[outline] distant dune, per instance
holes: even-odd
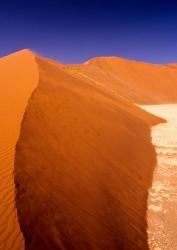
[[[86,62],[82,65],[68,65],[68,67],[71,71],[86,80],[89,80],[98,85],[102,86],[109,91],[111,91],[118,95],[123,97],[128,100],[137,103],[144,104],[177,103],[177,68],[176,64],[163,65],[151,64],[133,61],[128,60],[117,57],[97,57],[99,58],[94,58]]]
[[[63,65],[52,60],[40,57],[27,50],[23,50],[4,58],[0,59],[0,114],[1,118],[0,135],[0,201],[2,205],[0,209],[1,222],[0,229],[0,250],[23,250],[45,250],[61,249],[84,250],[88,249],[111,250],[123,249],[127,250],[148,249],[146,226],[146,217],[148,189],[151,185],[153,170],[156,164],[156,153],[151,143],[150,126],[165,121],[146,112],[133,103],[150,103],[175,102],[177,97],[174,88],[177,84],[175,65],[164,66],[139,63],[117,58],[95,58],[82,65]],[[15,175],[16,193],[16,208],[15,205],[15,195],[13,170]]]

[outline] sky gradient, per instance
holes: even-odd
[[[0,57],[20,49],[29,48],[35,52],[48,57],[54,58],[64,63],[81,63],[92,57],[99,56],[118,56],[126,58],[154,63],[164,63],[177,62],[177,2],[170,1],[156,0],[152,1],[136,0],[113,1],[109,0],[105,1],[98,0],[92,1],[77,0],[73,1],[46,1],[48,0],[38,1],[9,1],[7,0],[0,3]]]

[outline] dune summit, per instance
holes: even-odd
[[[82,65],[63,65],[52,60],[40,57],[27,50],[23,50],[0,60],[0,79],[3,84],[0,86],[2,127],[0,128],[2,147],[0,162],[2,177],[4,184],[0,186],[3,202],[1,213],[3,221],[0,237],[0,243],[3,249],[10,249],[13,244],[18,249],[36,250],[51,249],[98,249],[102,250],[113,249],[148,249],[146,226],[147,194],[152,181],[153,170],[156,164],[156,156],[154,148],[151,143],[150,126],[165,121],[137,107],[134,103],[176,101],[174,91],[166,91],[169,86],[168,77],[176,84],[175,78],[176,70],[175,66],[148,65],[115,58],[104,58],[94,59]],[[13,169],[15,174],[17,219],[14,198],[14,188]],[[158,83],[156,87],[149,81],[155,78]],[[9,213],[14,218],[9,224],[8,219]],[[6,203],[7,196],[11,198]],[[25,241],[24,247],[22,233]]]
[[[73,73],[74,72],[86,80],[88,79],[95,83],[104,86],[109,92],[110,90],[116,94],[125,98],[130,101],[135,103],[148,104],[175,103],[177,102],[177,64],[160,65],[138,62],[125,59],[117,57],[97,57],[99,58],[94,58],[88,61],[82,65],[67,65]]]
[[[100,86],[95,85],[92,81],[82,79],[64,66],[53,61],[44,59],[36,56],[39,73],[39,80],[38,85],[29,101],[23,121],[19,140],[16,148],[15,179],[17,190],[17,207],[21,227],[25,237],[26,249],[135,249],[148,249],[146,227],[147,191],[151,184],[153,169],[156,163],[155,151],[150,141],[150,130],[149,125],[155,124],[161,120],[149,114]]]
[[[38,79],[38,71],[34,56],[30,51],[25,50],[0,59],[0,115],[1,119],[0,126],[0,222],[0,250],[20,250],[24,248],[23,238],[19,226],[15,206],[14,178],[13,177],[15,148],[20,132],[21,121],[29,98],[32,92],[37,85]]]

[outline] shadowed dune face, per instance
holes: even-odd
[[[92,80],[95,84],[100,85],[112,92],[127,99],[132,102],[144,104],[169,103],[177,103],[177,67],[174,65],[154,65],[150,64],[131,61],[124,59],[116,57],[101,57],[99,58],[94,58],[90,60],[83,65],[68,65],[67,67],[73,74],[77,74],[82,78]]]
[[[124,100],[111,92],[106,93],[105,89],[93,84],[93,82],[84,79],[58,64],[37,57],[39,72],[39,83],[29,102],[24,117],[20,137],[16,148],[15,181],[17,189],[17,207],[21,228],[24,234],[27,250],[68,249],[76,250],[97,249],[103,250],[114,249],[139,249],[148,250],[146,228],[146,216],[148,188],[151,184],[153,169],[156,163],[155,151],[150,142],[150,130],[148,124],[154,124],[161,121]]]
[[[21,231],[20,230],[15,205],[15,200],[14,179],[13,174],[14,166],[15,148],[20,132],[20,126],[27,102],[38,81],[38,72],[34,57],[31,52],[25,50],[0,59],[0,250],[20,250],[24,249],[24,243]]]

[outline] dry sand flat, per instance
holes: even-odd
[[[31,52],[25,50],[18,53],[0,59],[0,250],[24,250],[24,242],[22,234],[19,227],[15,202],[14,176],[13,175],[14,166],[15,148],[20,131],[21,122],[26,105],[29,98],[38,81],[38,72],[34,57]]]
[[[37,57],[40,75],[39,84],[31,98],[25,113],[20,136],[16,150],[15,180],[17,187],[17,206],[21,226],[25,237],[27,250],[60,249],[84,250],[88,249],[99,250],[116,249],[135,250],[148,250],[146,227],[147,191],[151,184],[153,170],[156,163],[155,152],[150,142],[150,129],[148,124],[156,124],[161,120],[147,113],[110,92],[90,81],[82,79],[61,65],[54,62]]]
[[[177,180],[177,114],[177,105],[153,105],[151,106],[146,106],[145,109],[152,113],[160,116],[166,119],[168,123],[161,124],[153,127],[152,132],[152,138],[153,142],[156,147],[158,158],[158,164],[154,174],[153,183],[149,196],[148,212],[149,230],[149,239],[150,249],[155,250],[177,250]]]

